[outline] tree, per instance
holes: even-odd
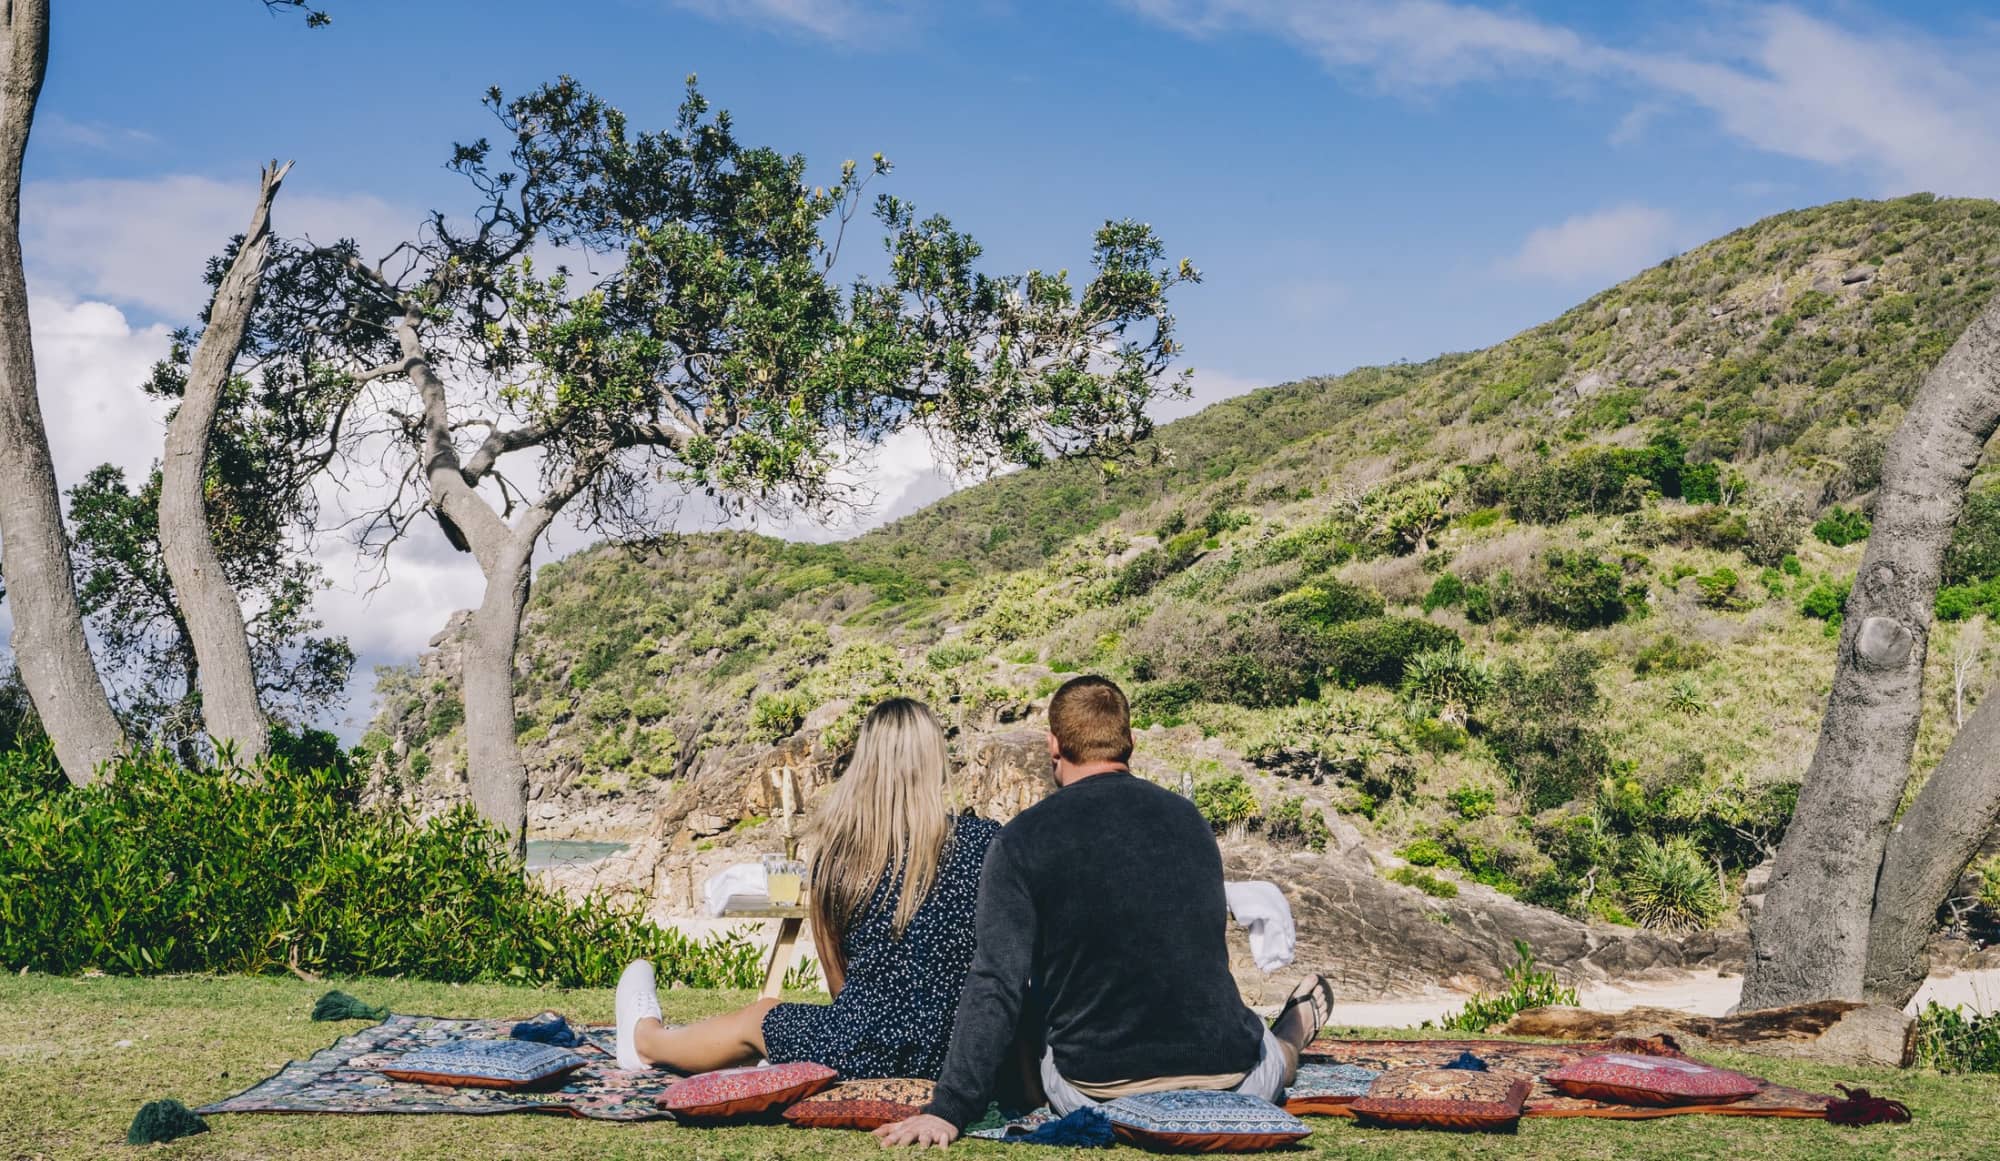
[[[26,283],[20,244],[20,199],[23,160],[46,68],[49,43],[49,0],[21,0],[0,10],[7,40],[0,55],[0,225],[0,369],[0,526],[13,619],[11,652],[66,776],[77,785],[90,781],[99,765],[120,753],[125,739],[92,661],[71,576],[71,560],[36,382]]]
[[[1940,904],[2000,814],[1999,699],[1988,698],[1967,721],[1900,821],[1895,816],[1906,792],[1921,706],[1924,663],[1942,565],[1977,462],[2000,420],[2000,299],[1976,318],[1924,380],[1887,448],[1868,546],[1846,605],[1835,676],[1816,749],[1755,924],[1742,1004],[1747,1010],[1822,998],[1876,998],[1902,1006],[1926,974],[1926,946]]]
[[[234,252],[217,283],[201,339],[177,384],[180,401],[169,422],[158,493],[157,546],[179,607],[175,621],[198,663],[187,668],[187,692],[193,696],[198,673],[200,713],[213,742],[230,746],[238,759],[247,763],[262,754],[269,732],[239,595],[213,541],[207,503],[212,478],[210,444],[248,326],[270,250],[270,207],[290,166],[273,163],[263,170],[260,194],[247,232],[234,243]],[[286,610],[279,619],[290,622],[299,616],[289,593],[277,594],[266,610]],[[297,502],[292,495],[253,497],[238,485],[234,498],[283,505]],[[257,556],[268,559],[274,546],[268,539]]]
[[[6,325],[0,332],[0,541],[6,545],[14,624],[11,645],[22,678],[67,778],[78,785],[92,780],[99,765],[123,750],[125,738],[93,664],[72,577],[72,565],[38,392],[20,238],[20,199],[23,161],[46,71],[50,31],[49,0],[15,0],[0,10],[5,43],[0,45],[0,318]],[[303,13],[310,28],[329,24],[329,14],[303,0],[260,0],[270,10],[291,9]]]
[[[513,663],[536,544],[561,514],[616,540],[643,542],[671,531],[672,497],[700,492],[734,512],[755,508],[824,514],[855,502],[840,472],[853,453],[904,427],[920,427],[967,469],[1104,453],[1150,430],[1146,405],[1185,383],[1165,374],[1177,349],[1164,296],[1196,271],[1161,265],[1164,249],[1145,225],[1115,221],[1097,232],[1093,279],[1078,293],[1063,272],[997,278],[975,271],[981,248],[949,223],[886,196],[875,202],[890,272],[841,287],[831,273],[868,181],[890,171],[878,154],[866,169],[849,161],[830,188],[808,185],[804,158],[740,144],[727,113],[712,113],[691,79],[676,123],[666,131],[630,133],[623,115],[565,78],[511,102],[493,89],[486,100],[509,139],[504,165],[486,140],[457,147],[451,164],[475,189],[480,205],[467,219],[434,212],[420,235],[377,263],[364,260],[352,244],[300,249],[275,261],[262,302],[262,362],[292,361],[301,382],[336,377],[351,388],[353,411],[385,420],[372,432],[356,429],[350,446],[391,449],[398,488],[363,536],[378,551],[428,517],[479,564],[487,585],[462,652],[472,802],[520,845],[525,833],[526,770],[514,740]],[[548,253],[587,256],[591,276],[543,264]]]
[[[103,464],[69,492],[79,597],[98,645],[119,712],[134,735],[177,748],[191,758],[207,717],[205,661],[183,602],[171,581],[160,527],[162,471],[155,470],[138,490],[129,489],[121,469]],[[211,491],[215,511],[248,517],[224,522],[216,563],[219,587],[236,609],[239,595],[255,610],[236,624],[251,677],[250,696],[289,725],[299,725],[341,692],[355,658],[344,638],[317,636],[321,624],[311,617],[311,598],[323,586],[318,566],[289,546],[285,524],[272,518],[260,476],[240,470],[247,456],[223,454]]]

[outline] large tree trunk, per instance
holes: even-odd
[[[1890,836],[1876,889],[1863,990],[1871,1001],[1901,1007],[1914,997],[1929,972],[1928,947],[1939,909],[2000,819],[2000,695],[1990,692],[1953,739],[1948,750]]]
[[[471,618],[468,637],[463,646],[461,684],[465,713],[469,790],[475,810],[508,834],[518,858],[525,856],[527,771],[515,737],[514,666],[519,629],[530,589],[532,541],[501,551],[495,570],[488,572],[485,597]]]
[[[252,761],[264,752],[269,727],[261,706],[242,609],[214,547],[205,506],[205,488],[210,436],[253,308],[270,247],[269,208],[290,166],[273,163],[262,172],[261,191],[247,232],[215,295],[206,329],[190,363],[186,391],[166,434],[158,532],[165,564],[198,659],[202,716],[210,739],[220,747],[227,743],[241,762]]]
[[[0,535],[13,618],[12,646],[15,662],[67,777],[78,785],[92,780],[98,767],[121,752],[126,740],[93,664],[74,587],[71,557],[37,389],[20,234],[20,199],[23,159],[46,67],[49,29],[48,0],[9,0],[0,11],[7,41],[0,59],[0,231],[0,375]]]
[[[1752,928],[1752,951],[1741,1000],[1746,1011],[1823,999],[1862,999],[1873,901],[1892,820],[1906,784],[1920,713],[1924,662],[1944,553],[1984,446],[2000,422],[2000,299],[1987,307],[1925,378],[1886,452],[1871,537],[1846,608],[1836,671],[1817,748],[1775,865],[1762,910]]]

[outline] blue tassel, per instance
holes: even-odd
[[[575,1047],[585,1039],[575,1031],[561,1015],[551,1014],[547,1018],[525,1021],[515,1024],[510,1033],[510,1038],[562,1047]]]
[[[1008,1143],[1083,1148],[1110,1148],[1116,1139],[1109,1118],[1098,1108],[1087,1107],[1076,1110],[1055,1121],[1043,1125],[1028,1133],[1004,1138]]]
[[[1482,1060],[1467,1050],[1453,1060],[1442,1065],[1444,1069],[1476,1071],[1488,1071],[1488,1065]]]

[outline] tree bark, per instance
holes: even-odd
[[[525,856],[527,771],[515,737],[514,666],[519,628],[530,590],[532,541],[503,550],[497,569],[488,573],[484,600],[473,614],[462,654],[461,688],[465,712],[469,790],[475,810],[507,834],[518,859]]]
[[[1989,693],[1954,737],[1949,749],[1889,838],[1875,893],[1864,988],[1869,1000],[1901,1007],[1914,997],[1929,972],[1928,948],[1938,912],[1996,824],[2000,824],[2000,697]]]
[[[208,735],[220,750],[226,743],[245,764],[264,753],[269,726],[260,702],[242,608],[215,549],[204,503],[210,436],[255,302],[270,247],[270,207],[290,166],[274,163],[263,170],[260,194],[247,232],[215,296],[207,326],[191,361],[184,396],[167,431],[158,520],[162,554],[198,660],[202,716]]]
[[[1921,705],[1924,662],[1943,558],[1982,450],[2000,421],[2000,299],[1988,305],[1925,378],[1886,451],[1871,536],[1846,608],[1837,666],[1818,742],[1752,935],[1741,1007],[1748,1011],[1822,999],[1862,998],[1875,890],[1895,812],[1908,779]]]
[[[20,238],[20,200],[23,160],[47,64],[49,25],[48,0],[12,0],[0,8],[7,43],[0,50],[0,222],[0,446],[0,534],[13,619],[12,646],[15,662],[67,778],[78,785],[92,781],[99,766],[124,750],[125,738],[92,660],[75,591],[71,555],[39,400]]]

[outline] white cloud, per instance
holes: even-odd
[[[1532,230],[1516,253],[1498,264],[1501,273],[1520,277],[1565,282],[1618,280],[1641,271],[1671,254],[1678,223],[1673,215],[1661,209],[1639,205],[1626,205],[1574,216],[1557,224]]]
[[[41,403],[59,486],[66,490],[99,464],[112,463],[124,469],[129,482],[140,483],[161,454],[166,404],[146,397],[140,386],[169,347],[168,327],[134,328],[115,306],[93,302],[70,304],[38,296],[31,300],[30,314]]]
[[[1342,77],[1360,77],[1389,90],[1434,89],[1509,76],[1536,76],[1572,96],[1593,99],[1591,85],[1612,84],[1707,111],[1725,134],[1757,150],[1865,174],[1885,193],[1926,189],[1943,194],[2000,195],[2000,131],[1991,112],[1990,88],[1976,79],[1990,74],[1999,49],[1988,26],[1949,43],[1896,24],[1850,27],[1786,6],[1720,9],[1748,14],[1719,29],[1690,28],[1682,34],[1704,51],[1640,51],[1596,42],[1560,24],[1445,0],[1124,0],[1128,9],[1193,37],[1245,30],[1286,39]],[[1628,138],[1653,117],[1644,104],[1613,132],[1614,143]]]
[[[759,26],[793,34],[800,34],[851,47],[880,47],[904,38],[922,7],[913,0],[673,0],[675,6],[714,20]]]
[[[247,226],[258,189],[254,173],[236,182],[184,174],[144,179],[94,179],[29,183],[23,194],[23,242],[32,286],[63,298],[103,300],[141,308],[162,317],[192,322],[208,297],[202,280],[207,261]],[[308,236],[324,241],[353,236],[370,252],[384,250],[416,225],[418,218],[369,195],[330,196],[298,190],[296,172],[272,209],[273,227],[280,236]]]

